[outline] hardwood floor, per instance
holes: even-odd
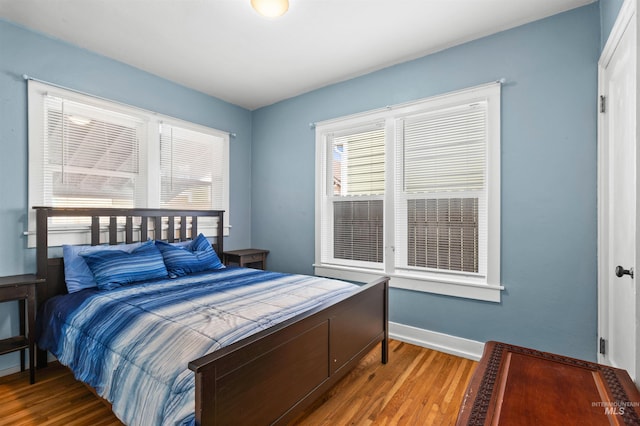
[[[378,348],[369,353],[354,370],[316,402],[299,420],[298,424],[307,426],[326,425],[433,425],[443,426],[455,424],[458,410],[468,383],[477,362],[398,341],[391,340],[389,360],[387,365],[380,364],[380,352]]]
[[[57,363],[51,363],[48,367],[36,371],[36,381],[35,385],[29,385],[28,372],[18,373],[0,378],[0,425],[71,425],[79,426],[92,425],[122,425],[105,404],[80,382],[76,381],[69,370]]]
[[[389,362],[386,366],[380,363],[380,349],[376,348],[364,358],[358,366],[291,424],[307,426],[326,425],[451,425],[455,423],[458,409],[476,362],[397,341],[391,340]],[[74,379],[69,370],[53,362],[49,367],[37,371],[35,385],[29,385],[28,372],[18,373],[0,378],[0,425],[63,425],[67,426],[122,425],[105,404],[82,384]]]

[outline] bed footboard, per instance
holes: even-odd
[[[356,293],[331,305],[318,308],[215,352],[193,361],[188,366],[196,375],[195,407],[196,425],[255,424],[284,424],[298,414],[339,380],[358,363],[360,359],[382,341],[381,361],[386,364],[388,353],[388,278],[381,278],[364,286]]]

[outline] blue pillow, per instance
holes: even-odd
[[[63,252],[65,279],[68,292],[71,293],[84,289],[97,287],[97,284],[92,273],[81,254],[82,253],[93,253],[97,251],[110,250],[117,250],[130,252],[142,245],[139,241],[138,243],[112,245],[98,245],[94,246],[84,245],[63,245]]]
[[[171,277],[183,276],[191,273],[225,268],[209,242],[203,234],[199,234],[197,238],[188,245],[181,247],[161,241],[156,241],[156,245],[162,254],[164,262]]]
[[[122,251],[106,250],[89,253],[81,253],[93,275],[99,289],[108,290],[136,282],[167,277],[168,275],[162,256],[152,240],[144,243],[130,253]]]

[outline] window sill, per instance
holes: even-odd
[[[460,279],[447,279],[429,280],[416,278],[401,274],[388,274],[381,270],[378,271],[332,265],[314,264],[314,272],[316,275],[340,279],[363,282],[367,282],[379,276],[384,275],[390,277],[390,287],[423,292],[499,303],[503,286],[499,285],[482,284],[467,282]]]

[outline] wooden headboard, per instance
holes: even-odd
[[[224,227],[222,210],[207,210],[147,209],[137,208],[131,209],[109,208],[69,208],[35,207],[36,213],[36,244],[37,276],[46,280],[37,289],[39,305],[51,297],[67,293],[64,277],[64,270],[62,258],[49,258],[48,246],[49,234],[49,218],[58,217],[90,218],[91,223],[90,232],[91,245],[106,243],[112,245],[123,243],[131,243],[148,240],[151,231],[153,239],[171,242],[188,240],[198,236],[198,218],[207,217],[217,217],[217,237],[214,247],[222,260]],[[101,237],[106,235],[106,241],[101,241]],[[163,229],[163,222],[169,226]],[[106,232],[104,221],[108,223]],[[163,239],[163,230],[167,237]],[[117,239],[124,234],[124,238]]]

